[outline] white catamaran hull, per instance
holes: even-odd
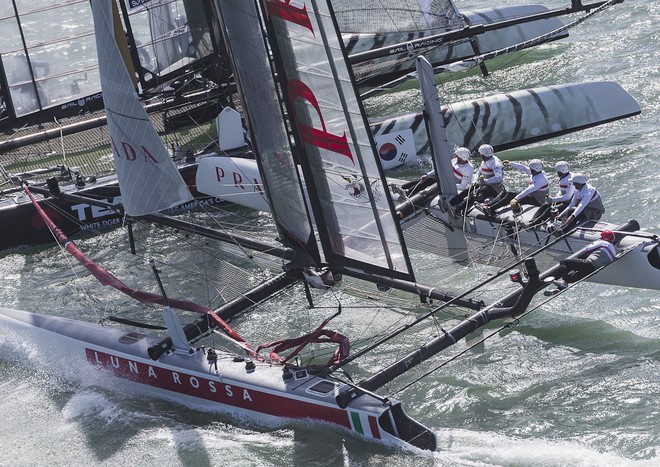
[[[475,150],[483,143],[488,143],[498,151],[537,142],[639,114],[640,107],[633,97],[615,82],[590,82],[535,88],[494,95],[474,100],[451,104],[442,108],[449,144],[455,146],[462,146]],[[382,141],[389,141],[400,133],[405,139],[412,129],[416,155],[430,154],[429,140],[422,111],[372,122],[371,127],[382,159]]]
[[[335,398],[346,386],[310,374],[305,370],[291,371],[289,379],[285,380],[282,366],[257,361],[251,370],[243,357],[218,351],[217,368],[207,360],[206,353],[198,349],[191,353],[168,352],[155,361],[148,357],[148,348],[160,341],[161,337],[59,317],[48,316],[0,307],[3,351],[11,341],[10,334],[17,335],[22,345],[38,351],[39,359],[43,361],[42,356],[57,355],[57,362],[64,362],[81,378],[90,370],[148,387],[149,392],[200,409],[218,411],[249,418],[264,425],[282,424],[282,420],[306,420],[331,424],[371,439],[389,444],[402,445],[402,440],[424,449],[435,449],[435,434],[406,416],[398,400],[387,404],[372,396],[362,395],[352,400],[346,408],[339,407]],[[22,354],[19,359],[29,358]]]
[[[464,219],[457,219],[437,208],[437,199],[430,203],[425,213],[404,221],[403,226],[409,244],[433,253],[452,256],[461,252],[451,248],[449,241],[436,241],[453,237],[455,247],[462,239],[470,260],[502,266],[509,264],[515,259],[512,253],[497,258],[492,255],[493,245],[498,243],[508,249],[515,248],[520,255],[527,256],[538,250],[547,246],[543,251],[547,264],[554,263],[576,252],[599,238],[602,230],[621,232],[621,226],[605,221],[589,221],[560,241],[554,242],[556,238],[544,225],[533,228],[526,228],[519,222],[529,222],[537,208],[529,205],[523,205],[523,213],[515,218],[509,208],[499,211],[497,217],[486,216],[474,207]],[[657,235],[641,231],[634,220],[618,236],[617,253],[626,253],[589,279],[593,282],[621,286],[660,290],[660,241]]]

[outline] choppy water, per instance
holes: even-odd
[[[401,394],[408,413],[439,433],[440,448],[433,454],[394,450],[368,443],[328,428],[311,428],[303,424],[281,427],[258,427],[213,414],[199,413],[100,380],[74,381],[65,377],[67,368],[43,368],[39,363],[52,357],[22,347],[20,353],[29,357],[16,361],[7,349],[12,337],[1,333],[0,374],[0,465],[459,465],[463,466],[656,465],[660,463],[660,300],[659,293],[589,284],[570,291],[531,314],[511,331],[489,341],[480,352],[471,352]],[[441,92],[447,101],[533,86],[579,81],[610,80],[618,82],[639,101],[642,115],[502,155],[507,158],[539,157],[551,163],[564,159],[588,174],[607,202],[607,218],[621,223],[633,217],[651,231],[660,232],[660,158],[660,132],[658,122],[660,103],[660,5],[654,0],[626,1],[573,31],[570,38],[529,53],[506,71],[494,71],[487,81],[475,76],[442,85]],[[93,283],[72,274],[57,249],[46,248],[0,258],[0,303],[5,306],[95,319],[89,308],[103,315],[130,307],[131,303],[97,287],[85,293],[81,287]],[[128,282],[150,275],[143,263],[111,245],[125,234],[118,230],[104,237],[79,242],[89,253]],[[417,93],[412,89],[380,99],[378,108],[415,109]],[[294,318],[290,306],[267,318],[276,326]],[[164,247],[165,238],[154,234],[145,247],[154,255]],[[167,249],[167,261],[181,261],[185,247]],[[193,279],[185,277],[179,288],[192,287]],[[437,280],[446,274],[438,267]],[[190,256],[190,270],[197,258]]]

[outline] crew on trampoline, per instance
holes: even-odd
[[[495,154],[492,146],[488,144],[484,144],[479,147],[478,151],[482,159],[478,172],[477,181],[469,185],[449,201],[450,210],[454,217],[459,217],[464,213],[468,211],[475,201],[482,202],[487,199],[497,197],[503,190],[503,163]]]

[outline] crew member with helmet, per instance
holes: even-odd
[[[457,191],[460,192],[466,189],[471,184],[474,173],[474,166],[469,160],[471,153],[469,149],[464,147],[458,147],[455,152],[452,161],[453,172],[456,180]]]
[[[603,230],[600,235],[600,239],[589,244],[580,255],[580,257],[572,258],[566,258],[560,262],[560,274],[562,279],[567,283],[572,283],[581,280],[598,269],[614,261],[617,253],[615,245],[616,237],[612,231],[608,230]]]
[[[551,219],[553,208],[558,212],[563,211],[568,205],[575,191],[575,188],[571,181],[570,165],[565,161],[560,161],[555,164],[555,168],[558,178],[559,186],[559,190],[554,197],[547,196],[546,200],[536,212],[529,223],[530,227],[543,224]]]
[[[508,192],[503,192],[495,199],[484,205],[488,212],[493,213],[499,208],[508,203],[517,214],[521,211],[519,204],[528,204],[540,206],[544,203],[549,191],[549,184],[547,176],[544,170],[544,165],[542,161],[538,159],[532,159],[528,165],[521,163],[504,160],[503,164],[505,168],[510,167],[526,173],[530,175],[529,186],[524,190],[516,194]]]
[[[488,144],[483,144],[479,147],[478,151],[482,158],[482,162],[478,171],[478,181],[469,185],[449,201],[450,210],[455,217],[457,217],[470,208],[475,201],[483,202],[485,199],[496,197],[503,189],[503,165],[500,159],[495,155],[493,147]]]
[[[471,183],[474,172],[474,166],[469,160],[471,153],[469,149],[464,147],[458,147],[455,151],[452,160],[453,173],[456,180],[457,190],[459,192],[465,189]],[[408,196],[416,193],[429,186],[436,181],[436,177],[435,170],[431,170],[424,175],[418,180],[405,183],[402,186]]]
[[[577,173],[572,176],[572,181],[575,191],[568,206],[556,217],[564,222],[560,229],[555,230],[557,234],[562,234],[569,231],[577,221],[586,220],[599,220],[606,211],[599,193],[594,187],[587,183],[587,176],[581,173]]]

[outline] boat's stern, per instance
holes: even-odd
[[[384,431],[411,445],[424,450],[436,451],[437,446],[437,438],[435,433],[425,426],[408,416],[405,412],[401,403],[398,402],[390,407],[391,408],[379,417],[379,424]]]
[[[351,402],[346,409],[349,413],[353,430],[369,438],[391,444],[398,445],[402,442],[420,449],[434,451],[437,447],[437,438],[435,432],[415,420],[406,414],[400,401],[394,400],[384,401],[370,395],[365,394]]]

